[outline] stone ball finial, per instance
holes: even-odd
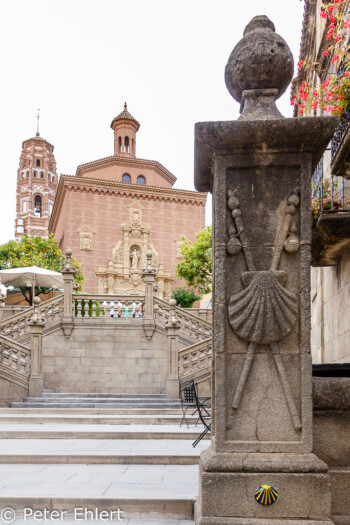
[[[254,17],[245,28],[243,37],[232,51],[225,69],[225,82],[230,93],[238,102],[242,102],[242,92],[248,90],[277,89],[277,99],[285,92],[292,79],[294,70],[294,63],[292,54],[287,44],[282,37],[275,33],[275,26],[269,18],[263,15]]]
[[[175,299],[171,299],[169,300],[169,304],[171,307],[175,307],[177,303]]]
[[[71,249],[67,249],[66,251],[66,255],[67,257],[71,257],[72,255],[72,250]]]
[[[153,254],[151,250],[148,250],[146,253],[146,257],[148,258],[152,258]]]
[[[40,304],[41,300],[38,296],[37,296],[33,298],[33,301],[34,305],[38,306]]]

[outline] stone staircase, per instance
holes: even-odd
[[[26,398],[20,403],[12,403],[10,408],[0,408],[0,509],[7,507],[15,509],[17,516],[16,524],[37,522],[24,509],[47,510],[49,519],[52,511],[62,512],[65,524],[76,523],[75,509],[84,509],[88,512],[107,512],[114,522],[130,525],[193,525],[194,502],[197,495],[199,453],[209,445],[209,440],[204,440],[193,450],[192,443],[202,429],[195,416],[189,416],[190,426],[180,425],[182,414],[180,400],[168,400],[164,395],[100,394],[55,393],[47,392],[40,398]],[[105,513],[100,522],[104,521]]]

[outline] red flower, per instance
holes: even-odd
[[[318,96],[318,92],[319,91],[315,90],[314,89],[313,96]]]
[[[331,40],[332,38],[332,33],[330,33],[328,32],[326,36],[327,41],[328,40]]]
[[[325,19],[327,18],[327,14],[326,11],[322,10],[320,13],[320,16]]]
[[[323,54],[324,55],[328,57],[329,56],[329,52],[328,49],[324,51]]]
[[[345,77],[349,77],[350,75],[349,71],[346,71],[343,76]]]
[[[304,61],[302,60],[299,61],[297,65],[299,70],[301,69],[304,64]]]
[[[338,43],[342,38],[341,35],[337,35],[335,38],[335,39]]]
[[[337,54],[335,54],[332,59],[332,64],[336,62],[339,58],[339,55]]]
[[[331,14],[334,9],[334,6],[330,6],[329,9],[329,11]]]

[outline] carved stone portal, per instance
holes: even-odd
[[[138,294],[143,295],[145,291],[141,275],[141,271],[146,265],[147,259],[146,254],[147,250],[152,252],[152,267],[158,271],[155,280],[158,290],[157,295],[161,298],[166,300],[170,299],[172,281],[171,272],[165,270],[163,265],[159,263],[158,254],[152,245],[150,241],[151,228],[142,224],[142,213],[143,207],[139,202],[134,202],[129,205],[130,215],[130,222],[121,226],[122,234],[122,240],[118,242],[113,250],[111,259],[109,259],[107,266],[101,266],[96,273],[99,280],[99,293],[106,294]]]

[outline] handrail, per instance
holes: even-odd
[[[6,343],[9,347],[15,348],[16,350],[21,351],[28,355],[31,355],[31,349],[28,347],[12,339],[0,334],[0,342]]]
[[[0,329],[0,333],[13,339],[17,338],[27,337],[29,334],[29,327],[28,322],[34,311],[34,307],[29,307],[25,312],[21,312],[5,319],[1,324]],[[50,299],[40,304],[39,308],[40,312],[44,317],[46,321],[44,332],[52,329],[53,323],[55,321],[61,321],[63,314],[63,309],[60,305],[63,301],[63,294]]]
[[[203,379],[211,376],[212,351],[212,336],[199,342],[179,350],[178,362],[179,372],[179,379],[181,383],[190,379]]]
[[[183,308],[177,307],[176,305],[176,315],[179,316],[183,316],[194,322],[198,322],[199,321],[202,325],[208,327],[206,328],[212,329],[212,323],[211,323],[200,317],[190,312]],[[164,300],[157,297],[154,298],[156,304],[160,304],[161,306],[166,307],[170,312],[170,306],[168,302]]]
[[[31,315],[34,311],[34,307],[30,306],[29,308],[24,311],[18,313],[4,319],[1,323],[1,329],[7,325],[7,324],[11,324],[11,323],[26,317]],[[52,298],[42,302],[39,307],[40,311],[42,312],[57,302],[58,304],[62,301],[63,297],[63,294],[58,295],[60,296],[56,296]]]

